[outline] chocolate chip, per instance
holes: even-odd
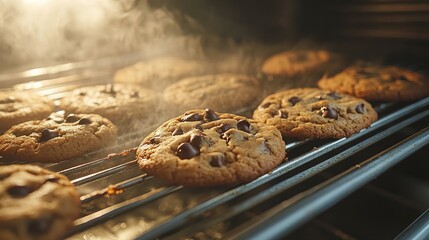
[[[336,110],[328,106],[329,107],[323,107],[321,108],[322,114],[323,117],[327,118],[336,119],[338,118],[338,114]]]
[[[213,156],[210,162],[210,165],[213,167],[221,167],[225,165],[225,159],[224,155],[215,155],[217,156]]]
[[[39,138],[39,142],[45,142],[49,140],[54,138],[59,137],[59,133],[55,130],[44,129],[43,131],[42,129],[40,140]]]
[[[281,118],[286,118],[284,119],[288,118],[288,112],[282,111],[283,110],[278,110],[278,116]]]
[[[42,218],[40,219],[36,219],[29,222],[28,223],[27,228],[28,232],[35,234],[42,234],[47,232],[51,226],[52,220],[51,218]]]
[[[273,103],[269,102],[267,102],[263,104],[259,107],[262,108],[267,108]]]
[[[80,125],[87,125],[92,123],[92,121],[90,119],[86,118],[81,118],[78,123]]]
[[[26,196],[30,193],[32,192],[32,188],[31,190],[30,187],[23,185],[25,186],[15,185],[17,186],[13,186],[7,189],[7,192],[12,196],[16,198],[21,198]]]
[[[86,94],[86,92],[84,91],[79,91],[78,95],[83,96],[87,95]]]
[[[137,91],[133,91],[130,95],[131,98],[135,98],[139,97],[139,93]]]
[[[66,119],[65,122],[70,123],[72,123],[77,121],[81,118],[79,117],[74,114],[69,114]]]
[[[331,92],[327,94],[327,95],[335,100],[341,99],[342,98],[338,93],[334,92]]]
[[[237,123],[237,128],[242,131],[249,133],[250,131],[250,124],[247,120],[243,119],[241,121],[240,119]]]
[[[176,154],[180,159],[189,159],[200,154],[199,149],[194,147],[191,143],[187,142],[183,143],[182,143],[178,146]]]
[[[406,76],[402,75],[398,78],[398,80],[407,81],[408,81],[408,78]]]
[[[294,105],[300,101],[302,100],[298,97],[295,96],[288,99],[288,101],[293,105]]]
[[[180,119],[182,120],[180,121],[198,121],[202,120],[201,116],[197,113],[193,113],[191,114],[186,115]]]
[[[183,130],[180,128],[176,129],[175,129],[172,134],[174,136],[178,135],[182,135],[183,134]]]
[[[226,124],[221,124],[219,128],[218,127],[217,132],[222,134],[223,133],[232,128],[230,125]]]
[[[203,139],[204,138],[200,135],[193,134],[195,135],[191,135],[190,141],[191,145],[197,148],[201,148],[200,147],[202,143]]]
[[[362,103],[360,104],[358,104],[355,109],[357,113],[363,114],[364,112],[364,104]]]
[[[160,142],[160,138],[158,137],[153,137],[149,139],[149,143],[154,144],[158,144]]]
[[[213,111],[209,109],[205,109],[204,116],[204,118],[210,121],[214,121],[219,119],[219,116]]]

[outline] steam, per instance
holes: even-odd
[[[163,8],[151,9],[146,1],[122,0],[72,0],[20,0],[14,1],[0,0],[0,62],[9,65],[36,63],[49,64],[57,62],[87,60],[134,51],[143,51],[149,56],[173,50],[197,54],[200,50],[198,38],[185,35],[171,13]]]

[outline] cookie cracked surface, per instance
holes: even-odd
[[[369,127],[372,122],[376,121],[378,117],[377,113],[367,101],[348,95],[315,88],[298,88],[284,91],[267,96],[255,111],[253,117],[257,120],[261,121],[278,128],[284,137],[299,139],[316,138],[338,138],[347,137],[358,132],[362,129]]]
[[[0,136],[0,155],[7,160],[14,160],[28,162],[57,162],[79,156],[85,153],[99,149],[116,141],[117,135],[117,128],[108,120],[96,114],[70,114],[65,116],[62,112],[52,113],[47,119],[25,122],[14,126]]]
[[[180,184],[197,187],[230,185],[248,182],[272,170],[285,159],[285,145],[278,130],[274,127],[237,115],[225,113],[218,113],[208,109],[199,109],[189,111],[184,114],[166,122],[144,139],[137,151],[137,158],[139,166],[147,173],[176,184]]]
[[[76,89],[62,99],[61,100],[61,107],[68,113],[93,113],[98,114],[110,120],[119,128],[123,131],[131,131],[130,126],[133,121],[148,121],[152,112],[156,112],[157,96],[155,92],[149,89],[129,84],[108,84],[106,85],[101,85],[89,86]]]
[[[332,77],[319,80],[318,86],[323,89],[333,91],[337,91],[365,99],[369,101],[412,101],[429,96],[429,78],[419,73],[398,67],[392,66],[357,65],[347,68],[340,73]]]
[[[21,240],[40,239],[48,240],[55,239],[61,239],[69,229],[73,226],[73,221],[80,216],[80,204],[79,195],[71,182],[65,176],[50,171],[37,166],[29,165],[8,165],[10,166],[0,166],[0,239],[5,239],[12,240],[17,239]]]
[[[42,119],[49,115],[54,109],[54,105],[51,100],[46,97],[39,95],[35,93],[24,92],[20,91],[9,90],[7,91],[0,91],[0,133],[4,132],[14,125],[27,121],[31,120]]]

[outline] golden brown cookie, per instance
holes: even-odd
[[[68,230],[73,226],[73,221],[80,216],[80,204],[79,195],[71,182],[64,176],[50,171],[37,166],[29,165],[10,165],[8,166],[0,166],[0,239],[9,240],[23,240],[36,239],[51,240],[62,239]]]
[[[142,122],[149,121],[149,117],[153,117],[153,113],[156,113],[159,102],[157,95],[154,91],[131,84],[109,84],[105,85],[100,85],[77,88],[68,95],[61,99],[61,107],[68,113],[93,113],[98,114],[110,120],[122,131],[133,130],[132,125],[135,122]]]
[[[107,119],[95,114],[70,114],[65,116],[61,112],[52,114],[47,119],[25,122],[14,126],[0,136],[0,156],[4,156],[5,160],[29,162],[57,162],[79,156],[85,153],[99,149],[116,141],[117,135],[117,128]]]
[[[262,66],[262,72],[265,74],[275,76],[285,76],[289,77],[298,75],[299,74],[311,72],[313,70],[318,70],[332,59],[332,55],[328,51],[322,50],[291,50],[289,51],[281,52],[265,60]]]
[[[429,78],[419,73],[393,66],[388,66],[361,65],[349,67],[333,77],[321,79],[317,84],[320,88],[332,91],[336,91],[348,94],[371,101],[411,101],[423,98],[429,95]]]
[[[207,75],[189,78],[184,79],[168,87],[164,92],[165,103],[178,111],[182,112],[190,109],[201,108],[210,108],[216,111],[227,112],[235,112],[244,108],[247,108],[256,104],[261,93],[261,89],[258,80],[253,77],[245,75],[224,73],[226,74]]]
[[[315,138],[338,138],[347,137],[361,130],[370,126],[370,124],[377,120],[377,114],[370,104],[364,100],[346,94],[342,94],[314,88],[298,88],[279,92],[266,97],[255,111],[253,117],[255,119],[278,128],[284,137],[300,139]]]
[[[135,64],[124,68],[117,71],[114,76],[114,82],[137,84],[143,87],[158,89],[164,88],[168,85],[178,80],[183,78],[201,75],[208,72],[211,67],[206,62],[179,57],[169,56],[164,56],[139,62]]]
[[[48,116],[54,109],[54,105],[51,100],[47,98],[35,93],[11,90],[5,91],[0,91],[0,133],[2,133],[8,129],[12,126],[26,121],[33,120],[42,119]]]
[[[137,159],[140,166],[145,172],[175,184],[198,187],[211,186],[230,185],[248,182],[272,170],[285,159],[285,145],[278,130],[274,127],[241,116],[225,113],[220,113],[207,109],[205,110],[193,110],[166,122],[144,139],[137,151]]]

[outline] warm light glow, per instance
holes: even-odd
[[[42,5],[46,4],[49,0],[22,0],[23,4],[30,5]]]

